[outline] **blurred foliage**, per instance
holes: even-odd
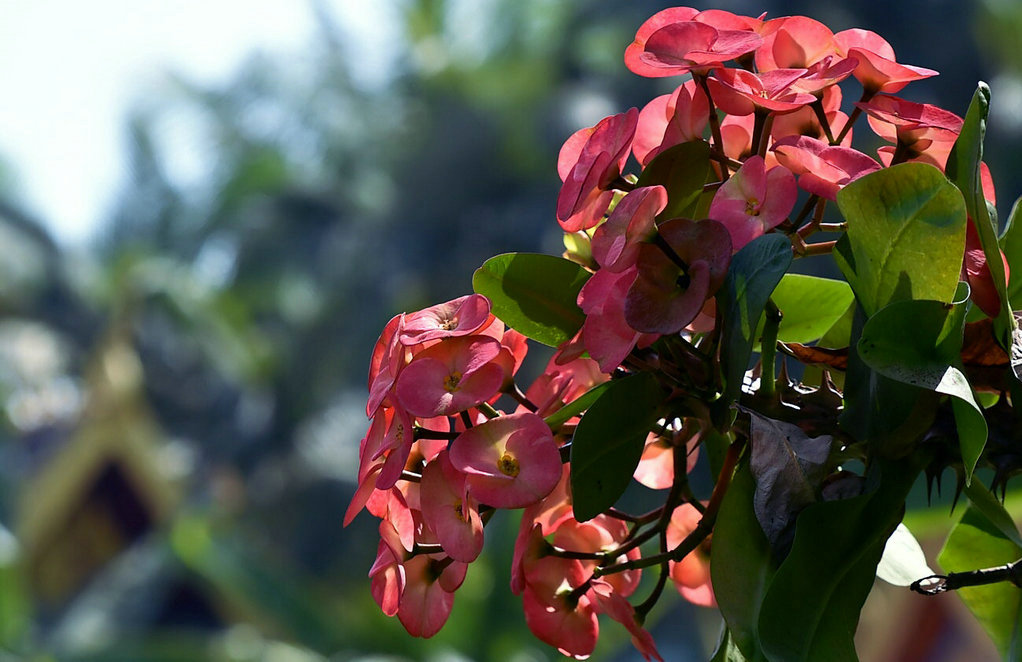
[[[11,168],[0,171],[0,423],[0,660],[352,660],[379,654],[411,659],[552,660],[557,654],[528,635],[518,601],[506,588],[516,521],[497,516],[487,529],[487,554],[472,566],[448,626],[432,641],[414,640],[372,603],[366,575],[376,549],[375,523],[362,516],[343,532],[339,521],[353,491],[358,442],[364,432],[365,373],[373,341],[391,315],[468,293],[472,271],[488,256],[507,251],[561,252],[553,211],[558,185],[554,164],[560,144],[576,129],[670,89],[670,81],[639,80],[621,67],[620,55],[641,21],[665,4],[554,0],[408,0],[379,4],[379,34],[356,35],[324,4],[310,2],[319,30],[300,58],[254,54],[227,84],[206,87],[180,77],[135,102],[125,128],[131,172],[91,253],[67,254],[18,205]],[[980,67],[972,51],[947,49],[945,39],[918,39],[919,21],[968,24],[970,3],[943,2],[940,19],[920,1],[842,8],[809,2],[717,2],[721,8],[756,14],[808,13],[836,27],[872,27],[891,41],[904,61],[940,69],[953,80],[925,88],[937,102],[962,113]],[[668,659],[704,659],[715,635],[715,618],[677,601],[650,616],[654,634]],[[63,599],[46,604],[28,568],[47,568],[23,537],[34,525],[52,533],[41,542],[67,549]],[[624,630],[607,627],[594,659],[631,659]],[[113,533],[92,530],[99,542],[76,539],[73,524],[94,512],[109,513]],[[66,486],[47,511],[29,497],[51,483]],[[139,380],[113,389],[109,370],[137,364]],[[116,441],[135,434],[125,420],[159,432],[144,446]],[[1003,22],[993,55],[1011,63],[1011,33]],[[94,569],[75,555],[86,544],[111,556]],[[89,463],[59,460],[79,452]],[[984,18],[1000,6],[987,0]]]

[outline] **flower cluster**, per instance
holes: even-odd
[[[712,347],[721,328],[716,298],[737,252],[767,232],[788,236],[796,257],[831,252],[835,241],[807,241],[818,230],[843,230],[843,224],[823,223],[825,206],[847,185],[869,173],[912,160],[944,168],[964,121],[951,112],[895,96],[911,82],[936,75],[934,71],[897,62],[893,49],[881,36],[861,28],[836,32],[803,15],[771,19],[678,7],[659,12],[641,25],[623,57],[627,68],[644,77],[683,77],[675,91],[574,133],[561,148],[557,166],[562,183],[555,214],[571,248],[566,256],[590,272],[576,299],[584,320],[574,337],[562,344],[542,375],[523,391],[514,380],[527,352],[526,337],[494,316],[487,298],[477,293],[390,320],[372,352],[367,413],[373,419],[360,448],[359,485],[344,524],[364,508],[380,520],[380,548],[371,572],[373,594],[385,614],[398,616],[410,634],[427,637],[436,633],[450,614],[454,593],[483,546],[484,526],[496,509],[524,509],[511,572],[511,591],[522,596],[527,625],[538,638],[579,659],[590,655],[597,641],[599,613],[623,624],[646,659],[661,659],[642,622],[670,577],[685,598],[699,605],[715,605],[707,547],[732,457],[708,502],[694,496],[686,483],[703,436],[713,425],[704,405],[720,396]],[[643,516],[611,509],[587,521],[576,520],[571,496],[569,449],[581,410],[557,415],[589,390],[610,379],[642,371],[669,376],[676,391],[686,390],[685,405],[653,425],[633,477],[648,488],[668,491],[663,507]],[[976,304],[991,317],[1002,308],[978,235],[970,222],[961,270]],[[852,147],[853,125],[865,114],[869,127],[885,144],[873,157]],[[648,599],[634,606],[628,599],[639,589],[641,568],[660,565],[661,575]],[[857,102],[843,104],[843,92],[855,78],[862,90]],[[666,339],[670,350],[650,361],[648,348]],[[993,186],[984,168],[984,194],[993,201]]]
[[[482,550],[484,525],[497,509],[524,509],[512,570],[511,589],[522,596],[527,622],[537,637],[574,656],[585,657],[594,649],[598,632],[597,613],[605,613],[629,627],[638,646],[651,657],[660,658],[627,597],[638,587],[640,570],[626,570],[596,577],[596,566],[640,558],[640,542],[625,516],[602,515],[582,524],[574,518],[567,480],[570,465],[561,460],[577,416],[551,427],[545,419],[610,377],[591,359],[557,357],[523,394],[513,379],[527,352],[525,338],[492,315],[488,299],[475,293],[412,314],[397,315],[388,324],[374,348],[370,371],[367,413],[373,420],[360,446],[359,485],[345,516],[345,526],[364,508],[380,520],[378,556],[370,572],[373,594],[384,613],[397,616],[411,634],[428,638],[437,632],[449,616],[455,592],[465,578],[467,566]],[[678,433],[671,440],[652,434],[635,478],[655,489],[673,485]],[[705,560],[678,564],[679,587],[697,603],[713,604]],[[668,526],[669,536],[684,530],[687,510],[680,508]],[[695,456],[680,445],[683,470],[691,469]],[[506,394],[515,408],[507,412],[495,408]]]

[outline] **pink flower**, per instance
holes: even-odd
[[[520,412],[496,418],[466,430],[451,445],[450,458],[454,467],[467,474],[468,491],[482,503],[498,508],[521,508],[537,502],[551,492],[561,478],[561,465],[560,454],[551,431],[542,418],[529,412]]]
[[[815,101],[815,96],[797,90],[793,84],[806,73],[806,69],[776,69],[757,74],[745,70],[735,69],[718,69],[713,77],[707,80],[714,101],[718,108],[729,114],[738,115],[748,115],[755,112],[768,113],[782,113],[794,111]]]
[[[691,21],[699,12],[695,9],[687,7],[673,7],[658,12],[645,21],[639,28],[633,41],[625,50],[624,61],[628,69],[641,76],[654,77],[659,77],[675,74],[666,72],[661,68],[646,64],[640,56],[645,52],[646,43],[650,36],[665,26],[682,22]]]
[[[497,393],[504,381],[504,370],[499,363],[494,362],[501,350],[500,342],[485,336],[461,336],[446,339],[421,351],[403,370],[396,383],[395,390],[398,400],[412,415],[428,417],[456,414],[487,400]]]
[[[637,276],[629,288],[625,303],[625,318],[629,326],[643,333],[671,334],[679,331],[694,320],[701,310],[707,298],[716,293],[725,278],[732,251],[729,231],[721,224],[713,220],[695,221],[679,218],[664,222],[659,228],[660,235],[671,248],[675,256],[668,256],[662,247],[655,244],[642,244],[637,263]],[[684,269],[674,258],[684,261]]]
[[[399,344],[398,340],[403,330],[405,315],[396,315],[388,322],[376,343],[371,357],[368,384],[370,394],[367,402],[366,415],[371,416],[386,400],[400,371],[408,360],[406,348]]]
[[[626,66],[635,73],[650,77],[659,77],[693,72],[703,74],[727,61],[754,51],[763,40],[756,32],[741,30],[718,30],[703,23],[692,21],[670,23],[659,29],[648,37],[641,52],[626,53]]]
[[[564,655],[582,660],[591,655],[597,642],[599,627],[596,612],[589,598],[584,594],[575,601],[568,600],[571,591],[568,587],[552,596],[538,596],[533,589],[527,586],[522,596],[523,607],[526,623],[532,633],[540,640],[555,647]]]
[[[420,502],[423,519],[434,533],[447,555],[458,561],[471,562],[477,558],[483,546],[483,526],[475,500],[468,494],[465,475],[457,470],[450,462],[447,451],[443,451],[424,468],[420,484]]]
[[[404,325],[398,337],[402,345],[414,345],[440,339],[474,334],[494,320],[490,313],[490,301],[482,295],[472,294],[439,304],[405,316]]]
[[[558,171],[563,183],[557,202],[557,218],[562,228],[569,233],[587,229],[597,224],[609,206],[614,193],[606,187],[619,177],[629,154],[638,118],[638,110],[633,108],[626,112],[605,118],[593,127],[576,132],[563,145],[558,158]]]
[[[757,69],[762,72],[785,68],[807,68],[827,58],[838,54],[838,47],[831,30],[816,20],[803,16],[790,16],[771,20],[766,23],[763,28],[766,35],[760,48],[756,51],[755,60]]]
[[[664,662],[656,647],[654,640],[648,631],[644,629],[631,604],[619,593],[614,591],[610,584],[602,580],[595,580],[592,585],[591,593],[600,612],[608,614],[611,618],[625,626],[631,635],[631,641],[646,661],[655,660]]]
[[[405,583],[401,596],[397,617],[410,635],[429,639],[441,629],[448,618],[453,607],[454,593],[445,589],[441,580],[444,573],[461,571],[463,577],[464,565],[460,568],[451,568],[452,563],[447,565],[430,555],[419,555],[404,561]]]
[[[613,272],[620,272],[633,265],[638,253],[639,243],[652,237],[655,232],[655,218],[667,207],[668,199],[667,190],[663,186],[638,187],[627,194],[618,203],[606,222],[597,227],[592,238],[592,255],[602,267]]]
[[[367,433],[360,443],[359,489],[370,478],[377,489],[387,489],[394,485],[404,468],[414,442],[413,421],[403,408],[379,408]]]
[[[971,297],[974,302],[988,317],[995,318],[999,314],[1002,304],[989,267],[974,221],[970,217],[967,227],[965,250],[962,268],[962,279],[967,280],[971,289]],[[999,250],[1007,282],[1010,275],[1008,262],[1003,252]]]
[[[717,190],[707,215],[724,225],[731,236],[732,251],[737,251],[754,239],[783,222],[794,206],[797,198],[797,190],[794,176],[788,169],[778,166],[766,171],[764,159],[758,156],[752,156],[747,159],[740,169]]]
[[[371,579],[371,594],[385,615],[392,616],[397,614],[400,602],[400,598],[405,586],[405,572],[394,553],[386,544],[381,541],[378,546],[378,553],[375,561],[368,574]]]
[[[676,446],[677,440],[672,440],[652,432],[648,437],[639,462],[633,476],[636,481],[651,489],[667,489],[674,485],[676,454],[680,452],[685,454],[685,463],[686,471],[691,472],[695,465],[698,458],[698,451],[699,433],[693,434],[684,446]]]
[[[881,147],[878,151],[887,166],[895,162],[918,161],[927,162],[943,170],[951,149],[956,141],[963,122],[956,114],[933,105],[911,102],[894,96],[882,94],[876,96],[867,103],[857,102],[857,106],[868,113],[870,127],[880,136],[888,141],[897,143],[896,147],[891,146]]]
[[[862,29],[849,29],[836,34],[835,39],[840,49],[858,62],[853,74],[869,95],[881,92],[894,94],[904,88],[909,82],[938,75],[936,71],[920,67],[897,64],[894,51],[887,41],[874,32]]]
[[[880,164],[866,155],[854,149],[841,146],[831,146],[820,140],[806,136],[792,136],[778,141],[773,148],[779,162],[798,176],[798,184],[803,190],[829,200],[836,200],[837,192],[847,184],[864,175],[880,169]]]
[[[775,116],[771,129],[771,137],[775,143],[780,140],[793,136],[806,136],[822,140],[827,140],[827,135],[817,115],[811,107],[807,106],[793,112]],[[829,127],[835,137],[842,131],[848,120],[848,116],[840,110],[842,96],[840,86],[831,86],[823,90],[821,100]],[[851,147],[853,132],[850,128],[840,144],[845,147]],[[768,151],[766,157],[772,157],[774,152]]]
[[[600,269],[588,280],[579,293],[578,304],[586,315],[580,334],[582,344],[604,373],[611,373],[637,344],[645,346],[655,341],[658,336],[636,331],[626,320],[626,296],[636,277],[637,271],[634,267],[616,274],[606,269]]]
[[[711,607],[716,605],[710,575],[709,537],[706,541],[678,562],[670,562],[670,574],[682,596],[694,604]],[[687,503],[677,507],[673,513],[666,532],[668,548],[673,550],[695,529],[702,517],[696,508]]]
[[[563,364],[557,364],[555,355],[549,362],[544,373],[534,380],[526,392],[526,397],[537,406],[536,414],[542,417],[548,416],[574,400],[596,385],[608,380],[609,376],[600,369],[596,361],[590,358],[578,357]]]
[[[632,149],[637,160],[644,166],[663,150],[684,142],[700,139],[708,122],[709,104],[704,92],[698,87],[692,79],[679,86],[672,94],[659,96],[648,103],[639,113]]]
[[[683,74],[693,70],[703,74],[714,66],[749,53],[757,48],[763,40],[756,32],[762,21],[719,10],[699,12],[686,6],[662,10],[641,25],[632,44],[626,48],[624,59],[627,68],[638,75],[649,77],[659,77]]]

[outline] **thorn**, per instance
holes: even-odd
[[[958,466],[955,466],[956,478],[956,487],[954,496],[951,507],[951,512],[953,513],[959,499],[964,489],[965,483],[964,470]]]

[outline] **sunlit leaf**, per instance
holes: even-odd
[[[936,167],[922,163],[903,163],[867,175],[846,186],[837,196],[838,205],[848,224],[846,238],[847,250],[834,252],[835,259],[849,282],[866,314],[871,315],[888,303],[908,299],[931,299],[950,302],[955,293],[961,268],[965,238],[966,208],[960,192]]]
[[[819,339],[841,319],[853,301],[853,293],[848,284],[843,281],[800,274],[786,273],[770,296],[783,315],[778,330],[778,340],[785,342],[808,343]]]
[[[1008,300],[1004,267],[1001,257],[995,223],[991,218],[981,184],[981,166],[983,155],[983,146],[990,103],[990,89],[985,82],[980,82],[970,104],[957,140],[949,155],[946,167],[947,177],[962,191],[969,217],[976,227],[993,284],[1002,305],[994,322],[996,334],[1000,343],[1006,348],[1011,345],[1011,335],[1016,326],[1009,306],[1003,304]]]
[[[998,503],[992,499],[981,508],[973,502],[950,534],[938,556],[938,562],[945,572],[964,572],[1006,564],[1022,558],[1022,547],[1016,541],[1018,534],[1008,537],[1002,527],[992,521],[986,514],[991,512],[997,519],[1010,521],[1010,517],[1001,507],[991,510],[991,506]],[[1019,645],[1016,625],[1020,616],[1020,589],[1009,582],[962,588],[955,591],[986,630],[1006,660],[1009,650],[1017,650]]]
[[[557,346],[573,337],[586,318],[577,304],[577,295],[591,274],[579,265],[563,258],[541,254],[509,253],[489,258],[473,275],[473,290],[489,298],[492,303],[492,312],[506,324],[534,340],[550,346]]]

